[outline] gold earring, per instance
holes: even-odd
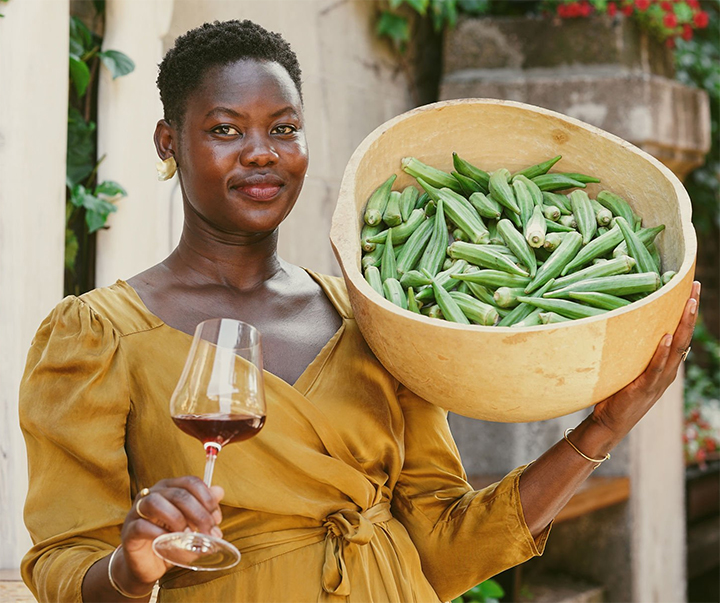
[[[163,181],[169,180],[175,174],[177,169],[177,165],[174,157],[170,156],[164,160],[156,162],[156,167],[158,180]]]

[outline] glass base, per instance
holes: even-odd
[[[232,568],[239,562],[241,555],[237,548],[224,540],[208,535],[195,532],[178,532],[161,535],[154,540],[152,547],[156,555],[173,565],[197,571],[214,571]]]

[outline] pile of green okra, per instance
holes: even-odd
[[[504,168],[488,173],[453,154],[454,172],[448,173],[409,157],[402,160],[402,169],[416,179],[420,189],[411,185],[400,191],[392,190],[396,175],[391,176],[372,193],[365,207],[361,240],[364,277],[377,292],[403,309],[460,323],[520,327],[553,323],[597,315],[629,304],[657,290],[675,275],[673,271],[662,272],[660,257],[653,241],[666,226],[645,227],[624,198],[604,189],[592,200],[583,189],[600,180],[584,174],[549,172],[561,156],[513,173]]]

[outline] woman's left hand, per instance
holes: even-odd
[[[608,430],[614,447],[648,411],[676,378],[678,369],[685,356],[685,352],[689,349],[697,316],[701,284],[695,281],[689,298],[678,326],[673,335],[668,334],[664,336],[645,371],[629,385],[595,406],[592,415],[593,421]]]

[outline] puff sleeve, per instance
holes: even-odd
[[[535,540],[526,525],[519,495],[518,483],[525,466],[515,469],[499,482],[477,492],[468,484],[455,443],[450,432],[445,411],[423,400],[401,385],[398,394],[405,420],[405,460],[393,495],[393,515],[403,523],[420,555],[423,571],[441,600],[451,600],[481,582],[534,556],[542,554],[550,526]]]
[[[40,327],[31,346],[20,388],[19,415],[28,453],[29,489],[25,507],[25,522],[34,544],[21,563],[23,578],[39,601],[82,601],[81,588],[84,575],[91,565],[109,553],[120,541],[120,529],[131,503],[128,463],[125,451],[125,427],[130,405],[128,385],[120,350],[121,337],[109,322],[78,298],[68,297],[60,303]]]

